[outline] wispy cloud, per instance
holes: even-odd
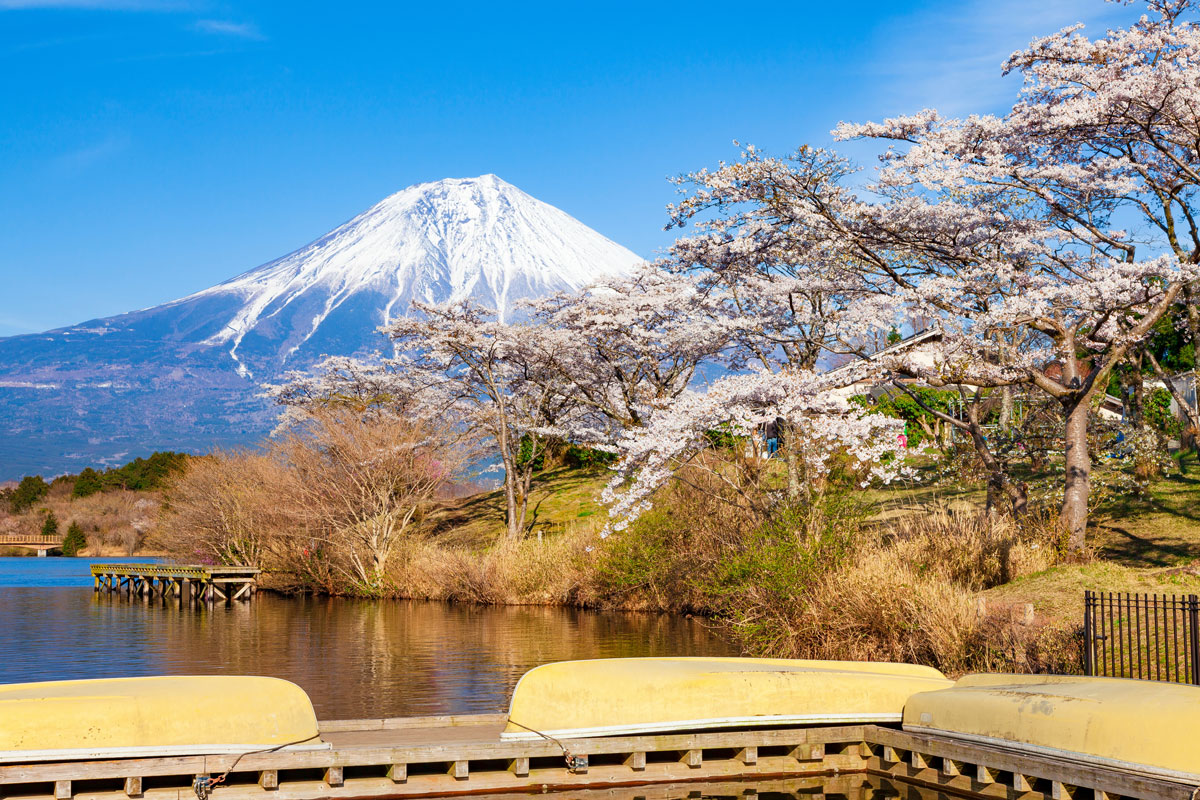
[[[61,154],[50,161],[51,168],[55,173],[65,176],[72,176],[79,173],[96,164],[104,161],[124,151],[129,146],[129,138],[123,135],[111,134],[101,140],[90,144]]]
[[[133,11],[179,11],[187,8],[188,4],[180,0],[0,0],[0,10],[75,9]]]
[[[1083,22],[1091,36],[1102,34],[1105,28],[1131,15],[1119,4],[1098,3],[1093,0],[1012,0],[1000,4],[989,0],[969,0],[904,18],[904,22],[887,31],[888,43],[879,50],[880,57],[864,69],[864,77],[878,81],[890,107],[884,113],[934,107],[950,115],[972,113],[1003,112],[1015,96],[1018,78],[1000,76],[1001,63],[1036,37],[1047,35],[1074,23]]]
[[[209,34],[234,37],[253,40],[261,40],[265,38],[254,23],[241,23],[225,20],[204,19],[196,21],[192,26],[194,30]]]

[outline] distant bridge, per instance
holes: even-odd
[[[0,535],[0,547],[10,546],[36,549],[38,557],[46,557],[50,551],[55,550],[61,551],[63,544],[62,539],[56,536],[36,535],[25,535],[15,534],[13,535]]]

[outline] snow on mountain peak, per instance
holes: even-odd
[[[437,303],[455,302],[470,298],[497,310],[502,317],[511,314],[514,301],[558,291],[578,289],[606,276],[627,272],[641,260],[637,255],[596,232],[560,210],[534,198],[491,173],[474,178],[442,180],[414,185],[390,196],[348,222],[302,248],[223,283],[176,302],[180,304],[208,301],[216,297],[237,297],[237,306],[229,321],[203,344],[225,346],[244,376],[250,371],[239,355],[248,336],[264,336],[281,346],[274,355],[285,361],[307,345],[340,312],[351,307],[372,317],[357,323],[367,331],[408,312],[412,302]]]

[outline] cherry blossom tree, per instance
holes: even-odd
[[[561,292],[528,304],[533,325],[525,333],[543,339],[539,350],[547,355],[546,369],[577,402],[570,433],[577,441],[608,448],[624,430],[643,425],[649,409],[678,396],[693,383],[702,364],[715,361],[730,344],[733,325],[709,292],[688,277],[672,274],[656,265],[647,265],[629,276],[606,279],[580,292]]]
[[[803,341],[828,350],[830,340],[863,358],[864,333],[912,312],[936,320],[942,335],[932,358],[922,362],[899,353],[886,366],[936,386],[963,387],[978,398],[1007,387],[1029,387],[1052,397],[1060,409],[1065,433],[1065,479],[1062,519],[1075,548],[1084,547],[1091,462],[1087,444],[1088,422],[1111,373],[1199,276],[1200,236],[1193,201],[1199,177],[1196,144],[1200,139],[1200,37],[1191,0],[1151,0],[1150,13],[1131,26],[1090,40],[1073,27],[1036,41],[1010,59],[1005,68],[1026,78],[1021,97],[1007,116],[945,119],[932,111],[872,124],[839,126],[838,137],[893,141],[861,197],[851,186],[852,165],[834,153],[804,147],[791,159],[773,159],[749,148],[738,163],[688,176],[693,193],[671,211],[679,224],[713,211],[717,217],[675,248],[699,265],[728,276],[730,263],[777,262],[788,264],[788,297],[821,297],[821,322],[811,319]],[[743,270],[744,295],[762,296],[755,272]],[[1009,336],[1032,342],[1021,351],[1004,345]]]
[[[759,491],[749,492],[737,475],[719,465],[711,466],[700,457],[712,450],[711,435],[718,429],[736,438],[733,446],[754,449],[753,456],[761,458],[761,430],[767,425],[785,419],[797,441],[793,448],[802,474],[807,505],[814,506],[836,455],[845,455],[850,465],[870,479],[890,480],[911,474],[897,454],[904,421],[865,410],[849,401],[841,382],[826,375],[790,369],[778,373],[763,369],[749,374],[733,375],[717,380],[704,392],[689,390],[651,416],[646,426],[629,430],[620,443],[621,461],[603,496],[615,520],[611,530],[621,530],[650,506],[654,492],[689,465],[706,471],[750,507],[763,502]],[[754,508],[762,514],[770,508]]]
[[[577,397],[560,383],[553,369],[555,337],[542,335],[531,324],[499,322],[494,312],[467,301],[454,306],[433,306],[414,303],[415,315],[394,320],[382,328],[401,352],[389,365],[390,371],[431,390],[448,402],[476,429],[484,432],[497,451],[503,472],[507,537],[513,541],[524,534],[532,478],[550,441],[563,437],[578,406]]]

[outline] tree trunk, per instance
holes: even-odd
[[[1014,387],[1009,385],[1000,387],[1001,399],[1001,405],[999,415],[999,427],[1006,430],[1013,424],[1014,410]],[[1002,331],[997,333],[999,363],[1002,368],[1009,363],[1009,349],[1007,335]]]
[[[1001,389],[1001,405],[999,415],[999,428],[1006,429],[1012,425],[1014,414],[1014,390],[1012,386],[1003,386]]]
[[[801,492],[801,485],[798,459],[793,427],[785,421],[779,420],[777,424],[778,433],[782,439],[781,445],[784,450],[786,475],[787,479],[787,496],[790,504],[795,504],[800,500]]]
[[[977,409],[973,405],[968,412],[968,430],[973,444],[986,472],[987,490],[986,511],[989,516],[998,515],[1001,498],[1007,499],[1014,516],[1019,517],[1024,516],[1028,510],[1027,496],[1025,486],[1013,482],[1006,472],[1004,467],[990,450],[978,421]]]
[[[1061,514],[1061,521],[1069,536],[1069,549],[1075,553],[1082,553],[1085,547],[1090,485],[1091,461],[1088,446],[1088,422],[1091,415],[1087,395],[1064,403],[1066,424],[1065,437],[1065,488]]]
[[[504,472],[504,486],[506,506],[506,537],[510,540],[515,540],[519,538],[522,525],[518,515],[519,510],[516,466],[507,447],[503,447],[501,453]]]

